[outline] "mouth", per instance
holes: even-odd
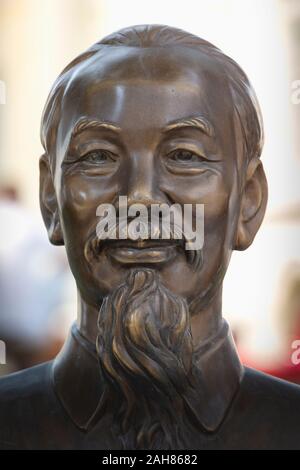
[[[135,241],[127,240],[122,241],[113,241],[107,242],[105,249],[107,253],[107,255],[115,261],[121,264],[137,264],[141,263],[143,264],[166,263],[175,257],[177,253],[178,243],[171,240],[139,240]]]

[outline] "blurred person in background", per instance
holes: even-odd
[[[279,359],[275,360],[273,367],[264,371],[268,373],[289,381],[300,384],[300,354],[295,349],[299,349],[296,342],[300,342],[300,261],[295,260],[289,263],[282,272],[280,283],[283,287],[280,298],[278,299],[277,316],[280,331],[282,331],[283,351]]]
[[[244,347],[244,340],[248,332],[246,327],[241,323],[235,326],[233,330],[234,339],[237,346],[240,358],[243,364],[249,367],[261,370],[263,372],[288,381],[300,384],[300,261],[294,260],[285,266],[281,273],[279,285],[280,286],[279,293],[274,299],[276,316],[275,320],[277,323],[280,334],[280,344],[277,351],[273,355],[271,360],[265,362],[252,356],[251,352]]]
[[[42,227],[29,210],[23,207],[19,199],[18,192],[14,186],[7,186],[0,189],[0,218],[1,222],[0,241],[0,339],[6,343],[6,365],[0,367],[0,374],[3,375],[53,358],[61,347],[71,320],[68,317],[68,299],[71,295],[69,287],[69,270],[63,250],[59,250],[50,245]]]

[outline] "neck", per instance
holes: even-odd
[[[193,345],[195,349],[208,338],[215,335],[219,331],[222,321],[222,288],[216,291],[214,296],[210,301],[208,305],[203,306],[200,310],[192,315],[191,320],[191,329],[193,340]],[[98,334],[98,330],[97,323],[100,306],[98,307],[88,304],[82,297],[78,290],[78,308],[77,323],[80,333],[88,340],[95,345]]]

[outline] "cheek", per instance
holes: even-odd
[[[62,175],[61,180],[61,190],[59,194],[59,203],[66,250],[68,257],[70,266],[79,288],[86,301],[97,304],[99,297],[107,294],[111,287],[111,284],[119,285],[121,281],[119,272],[115,273],[107,259],[103,257],[100,262],[89,264],[84,255],[84,249],[87,241],[95,231],[99,218],[95,213],[99,204],[111,202],[115,199],[117,192],[117,185],[112,182],[112,178],[88,177],[83,173]]]
[[[232,193],[232,189],[220,174],[214,174],[207,180],[207,185],[202,187],[201,201],[204,205],[204,248],[203,252],[204,260],[204,264],[218,264],[223,252],[228,248],[225,246],[227,243],[228,230],[231,224],[230,203],[230,198]],[[208,257],[212,261],[208,262]],[[215,265],[213,269],[217,269]]]
[[[181,178],[180,178],[176,184],[173,183],[168,192],[173,201],[182,204],[204,204],[205,222],[209,224],[212,220],[220,219],[227,211],[230,194],[230,184],[227,183],[223,175],[218,171],[207,171],[201,175]]]
[[[112,202],[115,198],[118,189],[117,185],[108,178],[91,176],[87,176],[81,173],[70,175],[62,175],[60,198],[60,206],[63,225],[66,229],[70,223],[77,225],[73,227],[77,229],[83,227],[86,231],[91,227],[95,228],[98,220],[96,215],[97,207],[102,203]]]
[[[204,242],[202,254],[203,258],[202,268],[196,272],[186,263],[184,259],[177,260],[176,266],[172,266],[172,272],[166,273],[165,278],[171,289],[178,291],[190,300],[204,292],[208,288],[218,272],[220,267],[224,265],[225,254],[228,248],[228,229],[230,226],[231,215],[230,210],[230,198],[232,191],[230,184],[224,178],[220,173],[208,172],[196,178],[190,178],[188,184],[176,184],[177,190],[171,198],[176,202],[193,204],[197,203],[204,204]],[[189,279],[189,283],[183,283],[178,286],[178,278]]]

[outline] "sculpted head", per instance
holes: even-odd
[[[192,378],[194,366],[193,355],[199,341],[217,328],[221,318],[221,302],[222,282],[233,250],[244,250],[251,244],[264,216],[267,199],[267,184],[260,158],[263,142],[262,122],[258,102],[246,75],[235,62],[210,43],[183,31],[165,26],[150,25],[128,28],[104,38],[69,64],[55,82],[46,104],[42,120],[41,137],[45,152],[40,161],[40,198],[42,214],[52,243],[65,245],[71,269],[77,284],[79,296],[80,328],[91,340],[97,340],[100,364],[108,389],[119,397],[122,431],[128,442],[137,440],[141,446],[154,442],[157,431],[166,437],[173,424],[172,404],[176,403],[185,426],[196,409],[191,383],[197,383],[197,373]],[[163,242],[97,241],[96,229],[99,219],[96,214],[99,204],[113,204],[119,214],[119,196],[128,196],[128,206],[139,203],[149,207],[153,204],[204,204],[204,242],[198,263],[192,262],[182,244],[169,240]],[[164,403],[165,416],[157,421],[152,417],[159,414],[157,402]],[[139,422],[139,414],[145,418],[133,429],[131,424]],[[140,406],[136,407],[134,400],[141,396]]]

